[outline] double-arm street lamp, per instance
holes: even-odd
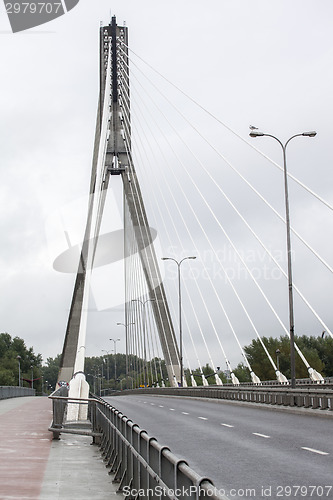
[[[108,353],[107,354],[107,378],[109,382],[109,356],[110,352],[113,352],[111,351],[110,351],[102,349],[101,351],[104,352]]]
[[[181,265],[185,260],[196,259],[196,257],[194,256],[188,256],[190,257],[186,257],[179,261],[173,258],[167,257],[163,257],[162,260],[167,261],[165,260],[170,260],[176,263],[178,267],[178,287],[179,309],[179,328],[180,358],[180,386],[183,387],[183,345],[182,326],[182,322],[181,299],[181,275],[180,271]]]
[[[142,316],[143,328],[144,348],[144,387],[147,387],[147,366],[146,345],[146,311],[145,307],[148,302],[155,302],[155,298],[151,299],[148,299],[144,301],[140,299],[132,299],[132,302],[139,302],[142,306]]]
[[[299,136],[312,137],[316,136],[316,132],[314,131],[300,133],[292,136],[284,144],[275,136],[261,132],[257,130],[252,130],[249,135],[254,138],[264,136],[270,137],[276,140],[282,148],[283,152],[284,182],[285,200],[286,223],[287,235],[287,249],[288,271],[289,306],[290,341],[290,353],[291,375],[291,387],[295,388],[296,384],[295,365],[295,355],[294,332],[294,321],[293,298],[292,269],[291,240],[290,218],[289,209],[288,182],[286,155],[286,150],[287,146],[292,139]]]
[[[117,325],[120,326],[124,326],[125,328],[125,348],[126,354],[125,352],[126,358],[126,379],[128,376],[128,326],[136,324],[133,322],[129,323],[125,324],[126,323],[117,322]]]
[[[115,361],[114,360],[115,366],[115,385],[116,383],[117,378],[116,373],[116,353],[117,355],[116,344],[119,340],[120,341],[119,337],[118,339],[113,339],[111,338],[108,340],[113,341],[114,345],[114,349]]]

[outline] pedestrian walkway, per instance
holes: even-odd
[[[116,490],[102,460],[97,446],[91,444],[92,438],[85,436],[66,434],[61,434],[60,440],[52,440],[52,433],[47,431],[52,419],[52,403],[47,397],[26,397],[0,400],[0,500],[104,500],[116,496]]]

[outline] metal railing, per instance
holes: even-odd
[[[198,474],[190,468],[186,461],[173,454],[167,446],[160,445],[157,440],[115,408],[100,398],[94,397],[87,399],[82,399],[80,404],[89,404],[88,414],[91,424],[90,434],[94,443],[99,445],[105,464],[109,469],[109,474],[114,474],[113,482],[118,484],[118,491],[129,499],[141,498],[150,499],[160,498],[170,499],[185,498],[191,500],[211,499],[216,500],[228,500],[223,491],[215,488],[211,480]],[[58,391],[50,396],[53,403],[53,422],[49,429],[57,439],[62,432],[70,432],[88,434],[77,429],[71,429],[64,424],[64,419],[66,415],[66,405],[76,403],[80,400],[61,396]]]
[[[183,388],[144,388],[119,392],[114,392],[110,395],[148,394],[177,396],[207,398],[257,403],[289,407],[299,407],[326,410],[333,410],[333,389],[315,388],[299,388],[293,389],[286,386],[269,388],[260,386],[256,387],[239,387],[211,386],[209,387]]]
[[[24,387],[12,386],[0,386],[0,400],[18,397],[33,396],[35,396],[35,389],[28,388]]]

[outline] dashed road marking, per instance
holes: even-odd
[[[255,433],[255,432],[251,434],[264,438],[268,439],[269,437],[270,439],[270,436],[258,433]]]
[[[310,452],[322,455],[329,455],[329,453],[314,449],[307,447],[303,447],[301,448],[307,451],[311,451]]]
[[[170,411],[175,411],[175,409],[173,408],[169,408]]]
[[[187,415],[188,415],[190,414],[186,412],[182,412],[182,414]]]
[[[198,417],[198,419],[207,420],[209,420],[205,417],[200,417],[202,416]]]
[[[163,405],[159,405],[160,409],[161,408],[165,407]]]
[[[221,425],[229,428],[233,428],[234,426],[229,424],[221,423]]]

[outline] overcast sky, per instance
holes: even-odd
[[[12,35],[3,3],[0,7],[1,107],[0,121],[1,267],[0,330],[22,338],[46,359],[61,353],[75,276],[57,272],[53,267],[54,260],[63,249],[57,236],[58,215],[70,213],[76,217],[71,237],[77,242],[84,223],[84,202],[89,186],[99,79],[99,23],[108,24],[111,13],[128,26],[130,46],[133,50],[242,137],[250,141],[281,165],[281,149],[269,138],[248,139],[249,123],[259,127],[262,131],[276,135],[284,141],[294,134],[308,130],[317,130],[316,138],[297,138],[288,148],[289,171],[333,204],[332,143],[333,34],[331,25],[333,9],[332,0],[277,0],[204,0],[117,0],[81,1],[73,10],[54,21],[29,31]],[[200,114],[185,100],[178,103],[213,142],[270,201],[283,215],[283,187],[281,173],[248,146],[215,122]],[[237,180],[226,166],[221,167],[213,153],[208,151],[203,154],[206,166],[262,237],[270,248],[283,254],[285,247],[283,226],[274,223],[259,201]],[[332,212],[290,180],[292,224],[332,266]],[[295,278],[323,316],[328,326],[332,327],[332,276],[295,241]],[[109,337],[120,334],[115,323],[124,321],[123,307],[119,305],[109,311],[91,312],[87,336],[87,355],[100,355],[102,349],[111,349]],[[252,241],[246,231],[238,230],[242,224],[223,204],[217,192],[212,191],[205,175],[193,165],[193,176],[211,200],[215,211],[221,213],[241,251],[260,260],[261,251]],[[263,335],[278,335],[282,333],[246,281],[240,290]],[[287,296],[282,278],[276,290],[268,280],[263,284],[287,326]],[[323,327],[305,313],[296,303],[296,333],[320,335]],[[210,249],[194,223],[192,230],[201,252],[192,268],[200,274],[203,262],[202,254]],[[147,198],[147,210],[154,213],[153,189],[142,174],[143,191]],[[242,345],[248,344],[255,335],[239,320],[238,329]],[[232,365],[240,362],[240,353],[226,336],[225,343]],[[156,212],[151,223],[159,231],[163,254],[168,250]],[[202,211],[202,219],[206,224],[212,241],[217,233],[207,214]],[[230,294],[226,292],[225,303],[238,322],[238,313]],[[183,133],[194,148],[199,144],[184,126]],[[197,196],[189,186],[189,197],[201,212]],[[227,243],[220,240],[215,248],[227,252]],[[168,293],[175,295],[173,282],[167,283]],[[194,250],[190,240],[185,241],[183,249]],[[215,364],[225,367],[220,355],[216,355]],[[200,298],[194,291],[193,302],[200,305]],[[119,344],[119,350],[124,352],[125,342]],[[204,351],[201,362],[209,361]],[[186,175],[179,171],[180,178],[185,182]],[[189,307],[186,295],[183,307]],[[203,293],[210,293],[203,283]],[[280,259],[285,269],[285,258]]]

